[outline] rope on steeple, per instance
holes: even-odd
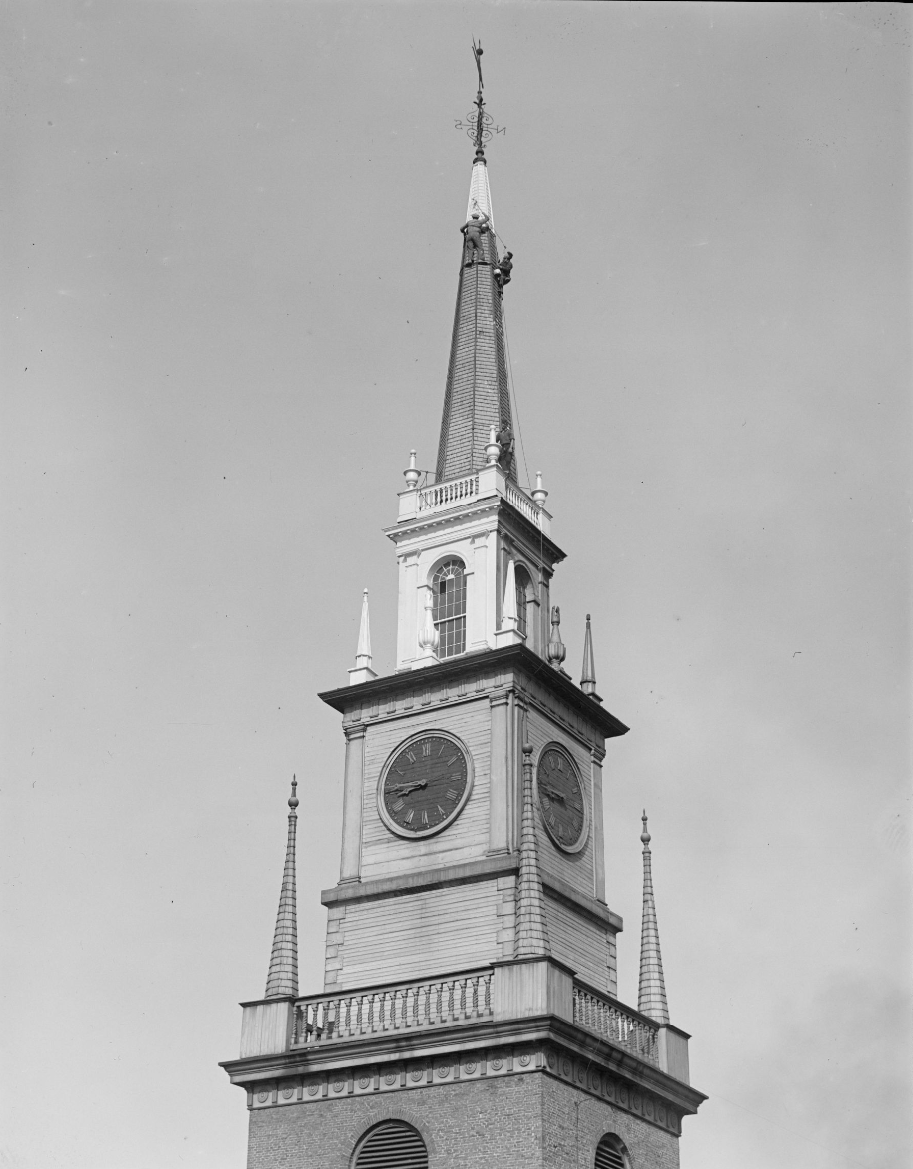
[[[638,1011],[662,1025],[668,1025],[670,1021],[666,997],[652,882],[650,842],[651,837],[647,829],[647,816],[645,810],[642,817],[643,829],[640,839],[643,843],[643,901],[638,999]]]
[[[298,798],[296,794],[297,781],[293,775],[291,796],[288,801],[289,808],[287,848],[281,890],[265,994],[266,999],[297,997],[298,991],[295,847]]]
[[[545,957],[550,955],[549,938],[545,914],[544,897],[538,863],[535,829],[532,788],[533,781],[532,746],[526,743],[523,747],[523,795],[520,846],[520,860],[517,899],[515,940],[514,954],[516,958]]]

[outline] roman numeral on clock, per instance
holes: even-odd
[[[454,789],[447,789],[446,796],[451,802],[456,802],[459,797],[459,793]]]
[[[426,741],[421,744],[422,750],[422,758],[430,757],[432,744],[431,741]]]

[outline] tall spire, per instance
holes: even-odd
[[[299,803],[296,793],[297,782],[293,775],[291,795],[289,799],[288,834],[286,857],[265,995],[266,999],[293,997],[298,995],[297,941],[296,888],[295,867],[296,809]]]
[[[370,680],[378,676],[372,667],[372,659],[368,599],[368,590],[364,589],[355,667],[349,670],[350,684],[356,684]]]
[[[492,426],[502,437],[501,464],[509,478],[517,482],[512,437],[512,421],[506,369],[501,299],[502,289],[495,271],[499,259],[495,239],[492,204],[483,142],[492,136],[491,118],[485,111],[482,93],[481,46],[472,46],[479,74],[479,88],[474,112],[467,116],[465,125],[475,145],[466,221],[460,228],[464,236],[453,333],[437,462],[437,481],[444,481],[470,474],[486,465],[486,451]]]
[[[595,663],[593,649],[590,614],[586,614],[586,623],[584,649],[580,684],[582,691],[601,704],[602,700],[596,691]]]
[[[638,1011],[661,1024],[668,1025],[669,1020],[652,883],[650,842],[651,837],[647,829],[647,816],[645,810],[642,817],[643,829],[640,839],[643,843],[643,900],[640,966],[638,994]]]
[[[532,791],[532,746],[526,743],[523,747],[523,793],[520,846],[520,860],[517,893],[516,925],[514,954],[516,958],[541,957],[550,955],[549,937],[545,915],[544,898],[538,864]]]

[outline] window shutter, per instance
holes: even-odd
[[[616,1142],[611,1138],[604,1137],[597,1146],[594,1165],[596,1169],[627,1169],[625,1159],[622,1153],[618,1148]]]
[[[370,1132],[358,1150],[355,1162],[355,1169],[428,1169],[428,1155],[422,1136],[411,1126],[401,1121],[390,1121],[379,1125]]]

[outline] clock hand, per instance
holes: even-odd
[[[561,793],[550,787],[546,786],[543,788],[550,797],[563,803],[566,803],[566,797]]]
[[[406,784],[392,785],[390,790],[398,795],[404,796],[417,789],[427,788],[427,781],[419,781],[411,784]]]

